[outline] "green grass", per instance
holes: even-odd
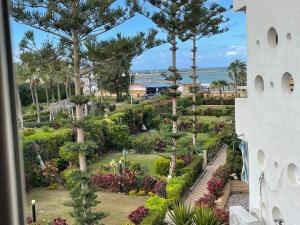
[[[224,122],[229,118],[231,117],[223,116],[219,117],[213,116],[197,116],[198,123],[199,122],[207,123],[214,122]],[[192,116],[180,116],[179,120],[192,120]]]
[[[150,175],[155,175],[154,164],[155,164],[155,160],[160,158],[161,156],[157,154],[142,154],[128,153],[127,155],[127,159],[128,159],[132,162],[137,162],[141,164],[142,165],[146,166]],[[116,161],[118,161],[123,157],[122,153],[118,152],[112,152],[114,153],[109,153],[104,155],[100,160],[99,162],[94,163],[90,164],[88,170],[92,173],[99,169],[100,165],[108,163],[113,159]]]
[[[64,206],[63,204],[70,201],[68,191],[64,190],[50,190],[46,188],[37,188],[27,193],[27,198],[25,211],[27,216],[31,216],[31,200],[36,200],[37,222],[41,222],[51,220],[57,217],[61,217],[67,220],[68,224],[74,224],[74,219],[70,215],[71,210],[72,212],[72,207]],[[144,204],[147,198],[146,196],[138,197],[140,196],[132,196],[126,195],[119,193],[101,192],[97,192],[98,198],[100,202],[94,210],[109,213],[109,216],[101,221],[106,225],[119,225],[128,221],[128,214],[135,209],[140,206]]]
[[[235,106],[233,105],[200,105],[195,107],[197,108],[195,109],[205,109],[209,108],[216,109],[226,109],[228,107],[232,108]]]

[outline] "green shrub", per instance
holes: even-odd
[[[177,176],[182,174],[182,170],[184,167],[184,161],[180,159],[177,159],[176,162],[176,174]]]
[[[146,208],[150,209],[152,211],[157,211],[161,213],[162,215],[167,213],[167,200],[156,195],[153,196],[148,198],[145,204]]]
[[[226,162],[228,166],[229,166],[233,173],[236,173],[239,179],[241,176],[242,168],[243,164],[242,155],[240,151],[238,150],[233,150],[230,148],[228,148],[227,151],[227,156],[226,158],[227,162]]]
[[[60,174],[63,179],[65,183],[65,187],[66,185],[67,189],[71,189],[75,186],[76,182],[75,180],[74,182],[74,176],[75,176],[81,172],[77,169],[73,168],[69,168],[65,170]]]
[[[213,159],[219,151],[222,145],[223,144],[222,139],[220,135],[215,135],[206,140],[206,141],[203,146],[203,149],[207,150],[208,163],[209,162],[213,160]]]
[[[127,125],[112,125],[114,126],[110,126],[108,131],[110,139],[113,145],[120,148],[121,147],[126,147],[129,143],[129,130]]]
[[[32,135],[36,133],[36,129],[30,128],[25,128],[21,130],[21,135],[25,136],[24,137]]]
[[[132,148],[137,152],[135,153],[149,154],[153,152],[154,142],[155,141],[152,134],[150,133],[143,133],[141,134],[132,136],[131,142],[132,144]]]
[[[165,158],[160,158],[155,161],[155,171],[158,175],[162,176],[166,176],[168,174],[170,166],[170,160]]]
[[[187,177],[177,176],[179,177],[174,177],[170,179],[169,183],[167,185],[166,190],[168,202],[170,205],[174,205],[180,198],[182,193],[183,193],[187,186],[186,180],[185,178]]]
[[[57,158],[59,155],[59,149],[65,142],[72,141],[73,130],[69,129],[63,128],[65,129],[52,130],[48,132],[39,132],[25,137],[24,136],[22,141],[23,147],[24,161],[29,160],[33,162],[36,162],[36,157],[37,147],[39,148],[39,152],[41,156],[41,157],[44,161],[48,161],[52,159]]]
[[[147,216],[141,221],[140,225],[161,225],[163,224],[164,216],[166,215],[162,215],[160,212],[156,211],[152,211],[150,210]]]
[[[199,174],[202,172],[203,168],[203,157],[201,156],[194,156],[192,162],[187,166],[182,169],[182,173],[186,174],[190,175],[189,176],[192,180],[192,182],[195,181]]]

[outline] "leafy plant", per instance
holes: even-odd
[[[68,225],[67,220],[65,219],[60,218],[62,217],[57,217],[59,218],[55,218],[52,222],[51,225]]]
[[[194,213],[193,220],[195,225],[219,225],[220,223],[220,222],[217,218],[213,210],[209,208],[197,208]]]
[[[169,212],[170,219],[177,225],[190,225],[194,224],[193,219],[194,212],[190,205],[186,206],[184,203],[180,203],[173,208],[173,209],[174,210]],[[204,223],[202,223],[206,225],[208,224]]]
[[[139,225],[143,218],[148,214],[149,210],[150,209],[148,209],[143,206],[141,206],[139,207],[130,213],[128,217],[130,221],[136,225]]]
[[[167,200],[156,195],[149,197],[145,203],[146,207],[152,211],[157,211],[161,213],[163,216],[167,211],[167,206],[168,208]]]
[[[75,225],[83,225],[81,224],[90,225],[94,225],[99,224],[100,220],[106,217],[106,214],[102,212],[97,212],[93,209],[95,208],[99,202],[97,200],[96,190],[90,185],[90,177],[85,174],[81,172],[77,174],[74,178],[75,185],[70,191],[70,196],[72,199],[72,204],[73,210],[70,215],[75,218]]]
[[[170,160],[169,160],[165,158],[160,158],[155,161],[155,172],[159,175],[164,176],[168,174],[170,165]]]
[[[154,189],[154,193],[155,193],[159,196],[163,198],[167,197],[166,196],[166,185],[167,185],[166,183],[162,181],[158,181],[155,185]]]

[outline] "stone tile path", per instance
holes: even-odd
[[[195,202],[202,196],[206,193],[207,193],[207,183],[210,179],[215,170],[220,166],[225,164],[226,162],[226,154],[227,146],[223,146],[223,148],[221,149],[219,154],[212,164],[206,166],[206,172],[198,183],[190,193],[189,192],[185,201],[186,204],[194,205]],[[174,224],[169,217],[167,213],[165,220],[166,223],[171,225]]]
[[[206,173],[204,174],[202,178],[196,186],[188,195],[185,202],[187,204],[194,205],[195,202],[206,193],[207,193],[207,182],[211,179],[212,175],[216,169],[220,166],[225,164],[226,162],[226,152],[227,146],[223,146],[223,147],[221,151],[217,157],[213,162],[212,165],[207,165],[206,169]]]

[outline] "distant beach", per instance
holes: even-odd
[[[167,85],[168,85],[168,83],[162,75],[161,77],[161,73],[165,72],[169,72],[166,70],[146,70],[140,71],[142,70],[138,71],[132,71],[135,75],[135,83],[140,83],[148,86]],[[201,82],[203,84],[210,84],[213,82],[211,81],[219,80],[223,80],[230,81],[230,79],[226,71],[227,67],[221,67],[223,68],[217,67],[219,68],[202,68],[197,70],[197,74],[198,76],[197,81]],[[178,72],[182,75],[182,80],[178,82],[181,84],[191,83],[192,79],[190,78],[191,72],[191,70],[187,69],[182,69]]]

